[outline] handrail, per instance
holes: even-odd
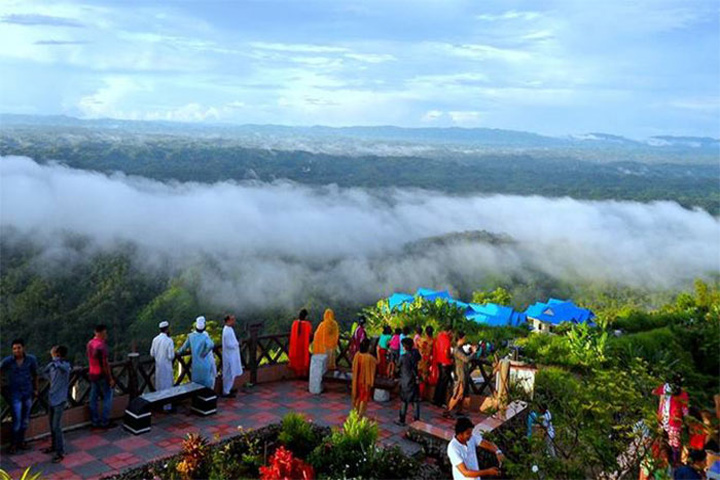
[[[241,341],[240,349],[242,365],[250,371],[251,382],[257,383],[257,368],[287,363],[287,355],[289,351],[289,334],[273,334],[258,336],[259,328],[250,328],[250,337]],[[154,359],[148,355],[141,355],[137,353],[130,353],[125,360],[109,362],[110,369],[116,381],[115,392],[121,395],[128,395],[133,398],[143,393],[155,391],[154,381],[155,365]],[[67,406],[69,408],[85,405],[89,402],[90,383],[88,366],[76,366],[71,370]],[[31,408],[31,417],[47,416],[49,409],[47,397],[49,389],[49,382],[43,379],[40,383],[38,395]],[[189,381],[191,377],[191,353],[187,352],[176,356],[176,385]],[[0,422],[8,421],[11,417],[11,406],[3,391],[0,413]],[[217,345],[212,349],[217,363],[218,376],[222,376],[222,345]]]

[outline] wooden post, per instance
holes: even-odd
[[[132,352],[127,354],[128,360],[128,393],[131,400],[139,396],[138,368],[139,353]]]
[[[256,323],[249,325],[249,330],[250,336],[248,344],[248,351],[249,357],[248,359],[250,371],[250,381],[253,385],[257,383],[257,375],[258,365],[257,350],[259,333],[262,328],[263,323]]]

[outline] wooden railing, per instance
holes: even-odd
[[[251,324],[249,338],[242,340],[240,349],[242,362],[245,369],[249,370],[252,384],[257,382],[257,370],[264,367],[287,363],[289,348],[289,334],[282,334],[258,336],[261,326]],[[115,395],[128,395],[132,398],[147,392],[155,391],[154,379],[155,363],[153,358],[135,353],[129,353],[126,360],[110,363],[110,367],[116,382],[114,389]],[[90,391],[89,367],[74,367],[70,375],[67,409],[88,404]],[[190,352],[177,356],[175,360],[175,385],[191,381],[191,358]],[[31,413],[33,417],[47,415],[49,409],[48,400],[49,382],[41,380],[37,397],[33,403]],[[11,420],[11,409],[8,399],[3,396],[2,408],[0,410],[0,421],[5,422]],[[216,360],[218,376],[222,376],[222,348],[219,344],[214,349],[213,353]]]

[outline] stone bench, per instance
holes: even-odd
[[[130,432],[137,435],[151,431],[151,411],[152,407],[191,398],[192,402],[191,410],[200,415],[207,416],[217,412],[217,395],[213,390],[197,383],[190,382],[167,389],[141,395],[130,402],[124,414],[123,427]]]

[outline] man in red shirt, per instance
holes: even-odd
[[[447,397],[448,387],[451,380],[451,374],[454,362],[451,354],[452,336],[450,327],[445,327],[438,335],[435,341],[433,356],[433,360],[437,366],[439,374],[433,400],[433,404],[442,408],[447,401]]]
[[[92,427],[106,429],[111,428],[115,425],[109,422],[109,418],[112,406],[113,392],[115,381],[111,373],[108,361],[108,349],[106,341],[107,337],[107,327],[103,324],[95,326],[95,336],[87,343],[87,354],[89,366],[90,396],[89,401],[89,405],[91,416]],[[100,395],[103,400],[103,407],[101,415],[98,406]]]

